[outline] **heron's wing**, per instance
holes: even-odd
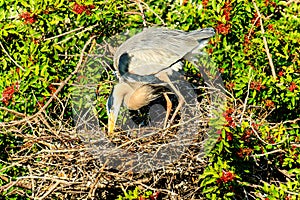
[[[163,70],[168,68],[175,63],[180,59],[181,59],[180,55],[170,52],[165,51],[167,50],[161,49],[144,49],[137,51],[129,52],[130,61],[129,63],[128,72],[131,73],[141,75],[154,75],[159,72]],[[119,65],[119,69],[122,68],[122,65]]]
[[[127,72],[142,75],[152,75],[170,67],[181,59],[187,54],[195,49],[199,46],[199,41],[203,39],[209,39],[214,34],[213,29],[204,29],[190,32],[186,32],[178,30],[170,30],[162,28],[149,28],[127,40],[120,46],[115,55],[114,59],[115,67],[119,70],[121,74]]]

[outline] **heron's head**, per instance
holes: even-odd
[[[124,96],[126,93],[127,92],[123,89],[122,91],[122,88],[126,88],[124,89],[128,88],[123,86],[125,85],[123,84],[118,83],[113,89],[107,101],[106,106],[108,117],[108,133],[113,133],[115,126],[118,114],[120,110],[120,108],[123,102]]]

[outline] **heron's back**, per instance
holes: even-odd
[[[127,72],[142,75],[152,75],[157,73],[170,67],[175,63],[176,63],[186,55],[198,48],[202,41],[208,41],[209,38],[214,35],[214,31],[210,28],[188,32],[177,30],[171,30],[164,28],[149,28],[139,33],[126,41],[119,47],[114,57],[114,62],[116,70],[119,70],[121,74]]]

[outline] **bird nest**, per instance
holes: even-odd
[[[204,153],[205,144],[208,138],[207,134],[209,131],[209,118],[207,110],[209,106],[209,98],[203,98],[202,101],[192,105],[186,105],[178,114],[173,124],[167,128],[163,128],[164,117],[166,116],[164,106],[157,103],[161,100],[157,99],[154,105],[148,105],[146,109],[146,114],[142,111],[133,113],[125,109],[121,113],[118,121],[119,129],[112,134],[108,134],[105,128],[98,126],[97,119],[86,112],[80,115],[85,117],[77,120],[83,123],[77,126],[79,135],[82,141],[92,150],[92,154],[104,164],[121,171],[143,172],[156,170],[162,168],[176,160],[194,146],[198,148],[200,152]],[[134,119],[138,119],[142,123],[138,124]],[[154,117],[149,121],[149,115]],[[176,107],[176,100],[173,105]]]
[[[212,121],[220,121],[225,103],[223,93],[215,83],[223,84],[218,79],[218,74],[215,74],[217,69],[210,61],[208,57],[203,56],[200,64],[205,67],[195,75],[194,70],[191,64],[187,62],[185,66],[185,72],[180,73],[174,72],[170,79],[175,87],[184,95],[185,102],[172,123],[164,124],[172,115],[167,117],[166,101],[162,96],[137,111],[130,111],[125,107],[119,112],[116,124],[119,129],[112,134],[107,134],[106,123],[103,119],[106,110],[103,103],[99,106],[99,102],[106,101],[108,95],[112,89],[112,83],[115,81],[110,81],[113,63],[112,62],[115,49],[121,44],[120,40],[126,40],[120,36],[121,39],[117,37],[96,46],[96,48],[89,54],[84,67],[79,73],[79,77],[85,77],[74,83],[74,89],[72,90],[73,118],[77,128],[77,133],[86,146],[90,148],[93,155],[100,160],[100,163],[105,164],[110,167],[122,171],[145,172],[160,169],[167,165],[172,163],[188,151],[191,146],[196,146],[203,156],[214,146],[217,137],[216,130],[218,127]],[[165,87],[163,93],[167,93],[168,97],[172,103],[172,110],[176,110],[178,102],[177,96],[171,92],[172,90],[165,85],[160,87]]]
[[[206,164],[202,158],[200,144],[203,140],[202,135],[206,132],[207,128],[201,127],[195,135],[192,145],[189,146],[177,156],[175,160],[169,157],[165,157],[166,160],[170,159],[174,161],[159,168],[156,166],[154,161],[146,163],[142,160],[136,159],[142,169],[147,164],[148,170],[144,171],[134,172],[135,163],[125,159],[121,163],[119,157],[114,157],[114,151],[108,155],[112,156],[106,160],[99,158],[105,153],[109,153],[97,150],[94,146],[99,147],[99,141],[92,141],[88,144],[82,133],[78,132],[78,128],[72,126],[72,121],[67,121],[62,117],[67,110],[67,99],[58,99],[55,107],[52,113],[42,113],[28,121],[9,126],[0,132],[3,134],[12,134],[21,141],[20,146],[5,150],[8,152],[8,161],[6,169],[17,168],[24,170],[23,175],[14,178],[1,175],[1,179],[7,183],[0,187],[1,192],[7,191],[9,195],[16,193],[28,198],[55,199],[115,199],[117,194],[122,194],[124,190],[133,189],[137,186],[141,192],[146,190],[159,191],[163,198],[172,199],[185,198],[183,199],[200,198],[201,194],[197,193],[199,187],[196,180]],[[145,139],[140,140],[138,136],[130,135],[121,132],[113,137],[107,137],[109,142],[123,151],[128,151],[134,153],[143,151],[148,152],[151,157],[158,152],[161,145],[166,144],[173,140],[179,127],[175,127],[170,129],[162,130]],[[115,161],[116,168],[107,163]],[[33,191],[27,194],[27,190]],[[100,135],[93,135],[97,138]],[[119,167],[123,165],[123,169]],[[148,168],[152,168],[151,172]]]

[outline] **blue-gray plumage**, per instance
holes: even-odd
[[[182,60],[184,59],[192,62],[196,55],[200,54],[200,50],[205,47],[208,41],[215,33],[212,28],[208,28],[187,32],[179,30],[171,30],[164,28],[148,28],[128,39],[119,47],[114,56],[114,67],[119,74],[120,82],[115,86],[107,103],[107,110],[109,115],[108,128],[108,132],[112,133],[114,128],[120,107],[122,104],[126,106],[130,109],[136,110],[148,104],[153,100],[159,96],[154,93],[153,87],[156,85],[168,85],[178,97],[178,105],[169,123],[171,123],[182,106],[185,100],[180,91],[174,86],[169,77],[174,71],[178,71],[182,69],[183,64]],[[166,116],[165,124],[168,121]]]

